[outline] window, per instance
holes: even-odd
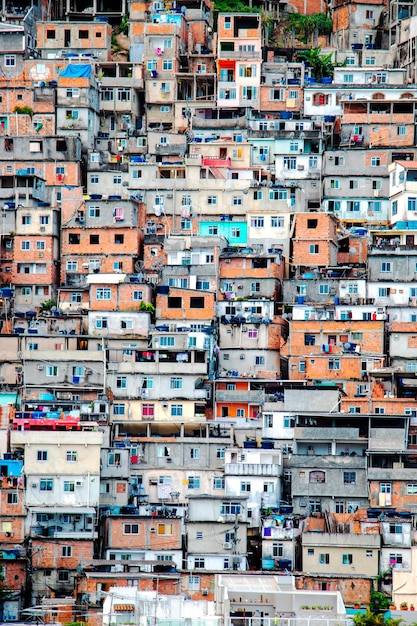
[[[181,404],[172,404],[171,407],[171,416],[174,417],[181,417],[183,414],[183,405]]]
[[[288,190],[286,189],[279,189],[275,190],[270,190],[269,196],[271,201],[272,200],[287,200],[288,198]]]
[[[22,215],[22,225],[30,225],[31,223],[31,216],[29,215]]]
[[[396,130],[397,130],[397,136],[405,136],[406,134],[406,126],[398,126]]]
[[[37,461],[41,462],[49,460],[48,459],[48,451],[46,450],[38,450],[37,453]]]
[[[381,159],[379,156],[375,156],[371,158],[371,167],[377,167],[381,165]]]
[[[408,199],[407,206],[407,210],[410,211],[416,212],[417,210],[417,198],[415,197],[409,197]]]
[[[340,187],[340,181],[337,179],[330,179],[330,189],[339,189]]]
[[[392,534],[402,534],[403,531],[402,524],[398,523],[390,523],[389,528],[389,533]]]
[[[222,515],[240,515],[241,513],[241,504],[237,502],[224,502],[221,504],[220,513]]]
[[[326,481],[326,475],[324,471],[318,470],[313,470],[315,471],[310,471],[309,476],[309,483],[325,483]]]
[[[154,415],[155,409],[154,404],[143,404],[142,407],[142,417],[146,417],[150,418],[154,417]]]
[[[270,91],[270,100],[273,101],[280,101],[284,100],[285,94],[285,92],[283,88],[271,88]]]
[[[243,202],[241,197],[237,196],[234,196],[232,201],[234,206],[241,206]]]
[[[200,577],[198,576],[189,576],[188,579],[188,590],[191,591],[196,591],[200,590]]]
[[[310,254],[319,254],[319,245],[317,244],[310,244],[309,249]]]
[[[273,414],[271,413],[265,413],[263,417],[264,424],[264,428],[272,428],[273,426]]]
[[[123,524],[123,534],[133,534],[138,535],[139,533],[139,524],[135,523],[127,523]]]
[[[69,462],[77,462],[78,460],[78,453],[79,452],[70,450],[66,452],[66,461]]]
[[[343,480],[344,484],[356,484],[356,472],[344,472],[343,475]]]
[[[8,67],[14,67],[16,64],[16,56],[14,55],[5,55],[5,66]]]
[[[62,546],[61,549],[61,557],[72,557],[72,546]]]
[[[173,69],[173,60],[169,59],[165,59],[163,60],[162,69],[164,71],[172,71]]]
[[[125,415],[125,404],[121,403],[116,403],[114,404],[113,405],[113,414],[116,415]]]
[[[330,562],[330,554],[328,553],[322,553],[320,554],[319,555],[319,564],[329,564]]]
[[[72,272],[77,272],[78,270],[78,261],[71,260],[67,260],[66,265],[66,270]]]
[[[189,476],[188,479],[188,489],[200,489],[200,476]]]
[[[41,478],[40,481],[40,491],[47,492],[52,492],[53,490],[53,478]]]
[[[240,485],[240,490],[242,493],[245,492],[250,492],[251,490],[251,483],[247,481],[242,481]]]
[[[201,459],[200,458],[200,448],[191,448],[189,451],[189,455],[190,459],[197,460]]]
[[[391,271],[391,262],[382,262],[381,265],[381,272],[386,273],[392,272]]]
[[[351,554],[342,554],[342,564],[345,565],[352,565],[353,561],[353,555]]]
[[[180,377],[171,377],[170,380],[170,388],[173,389],[182,389],[183,383],[183,379]]]
[[[219,477],[221,476],[217,477],[214,477],[213,482],[213,489],[224,489],[225,485],[225,481],[224,477]]]
[[[337,513],[341,513],[341,514],[345,513],[345,510],[344,501],[335,501],[335,512]]]
[[[345,64],[348,66],[355,65],[356,60],[354,56],[347,56],[345,60]]]
[[[265,365],[265,357],[262,355],[255,355],[255,365],[257,366],[261,366]]]
[[[204,569],[205,567],[205,559],[202,557],[195,557],[194,560],[194,569]]]
[[[121,460],[121,454],[118,452],[108,452],[107,459],[107,464],[109,467],[114,466],[120,466]]]
[[[161,336],[160,339],[160,346],[163,347],[171,347],[175,346],[175,337],[173,336]]]
[[[108,319],[105,317],[100,317],[96,319],[95,324],[95,328],[98,329],[107,329],[108,327]]]
[[[270,224],[272,228],[283,228],[285,224],[284,217],[285,216],[271,216],[270,220]]]
[[[128,377],[119,375],[119,376],[116,377],[116,388],[121,389],[126,389],[127,387],[127,378]]]
[[[74,493],[75,491],[75,482],[73,481],[64,481],[63,487],[63,491],[66,493]]]
[[[256,339],[258,336],[258,330],[255,328],[250,328],[248,331],[248,338],[252,339]]]
[[[320,284],[319,287],[319,294],[322,295],[328,295],[329,293],[329,285],[327,284]]]
[[[142,301],[143,299],[143,291],[141,290],[134,290],[132,294],[132,299],[135,301]]]
[[[99,176],[97,175],[90,175],[90,184],[99,184]]]
[[[207,204],[210,205],[217,205],[217,196],[213,196],[209,195],[207,199]]]
[[[197,297],[193,296],[195,297],[190,297],[190,308],[195,308],[204,309],[205,307],[205,301],[204,297]]]
[[[47,366],[46,371],[46,376],[51,377],[57,377],[59,373],[59,367],[57,366]]]
[[[328,362],[328,369],[331,370],[340,370],[340,359],[336,358],[330,358]]]
[[[291,170],[293,170],[297,169],[297,160],[295,157],[291,157],[285,156],[283,160],[283,164],[284,168]]]
[[[103,288],[99,287],[101,288],[96,288],[96,300],[111,300],[112,296],[111,289],[109,288]]]
[[[131,89],[127,87],[125,88],[118,88],[117,91],[117,100],[123,102],[129,102],[131,99]]]
[[[252,217],[251,218],[251,227],[258,228],[264,227],[264,217],[262,216],[254,216]]]
[[[266,493],[274,493],[275,491],[275,486],[273,482],[264,482],[263,485],[263,492]]]
[[[12,493],[8,493],[7,496],[7,504],[13,504],[11,505],[18,504],[18,493],[14,492]]]
[[[388,482],[381,482],[380,485],[380,493],[391,494],[392,492],[392,483]]]

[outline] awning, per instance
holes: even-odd
[[[128,606],[127,604],[125,605],[118,604],[113,606],[113,610],[119,612],[134,612],[135,608],[135,606],[130,604]]]

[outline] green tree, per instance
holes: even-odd
[[[378,591],[372,590],[371,595],[369,609],[373,612],[379,612],[387,610],[390,604],[389,598],[384,594]]]
[[[330,34],[332,31],[332,22],[331,18],[324,14],[320,13],[319,14],[303,15],[299,13],[291,13],[287,15],[288,21],[287,30],[294,30],[295,39],[306,44],[310,41],[312,43],[315,36],[326,35]]]
[[[392,617],[385,618],[383,613],[374,614],[369,608],[365,613],[358,613],[353,617],[353,621],[356,626],[399,626],[404,620],[400,618],[398,619],[390,618]]]
[[[322,47],[320,46],[316,48],[311,46],[308,50],[303,50],[298,53],[298,59],[306,61],[311,67],[313,76],[318,80],[320,80],[325,77],[331,77],[333,74],[334,68],[342,66],[343,64],[333,62],[333,52],[326,55],[322,55]]]

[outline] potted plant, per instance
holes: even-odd
[[[400,605],[400,610],[408,610],[408,606],[407,602],[402,602]]]
[[[410,604],[409,610],[412,611],[416,610],[415,609],[414,605],[412,604]]]
[[[355,603],[354,605],[354,609],[360,609],[360,605],[359,603]]]
[[[397,608],[395,604],[391,603],[389,606],[389,609],[392,610],[396,610],[396,608]]]

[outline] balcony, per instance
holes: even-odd
[[[232,475],[247,476],[267,476],[278,477],[281,472],[281,466],[277,464],[263,463],[225,463],[225,475],[228,476]]]
[[[241,51],[237,50],[231,51],[224,51],[220,50],[218,54],[218,58],[220,59],[243,60],[247,60],[252,59],[261,61],[262,56],[260,51]]]
[[[257,391],[250,391],[240,390],[230,391],[218,390],[216,393],[216,398],[217,402],[246,402],[250,403],[259,404],[263,399],[263,392]]]
[[[231,166],[231,159],[229,158],[211,157],[203,157],[202,160],[202,165],[204,166],[220,168],[230,168]]]

